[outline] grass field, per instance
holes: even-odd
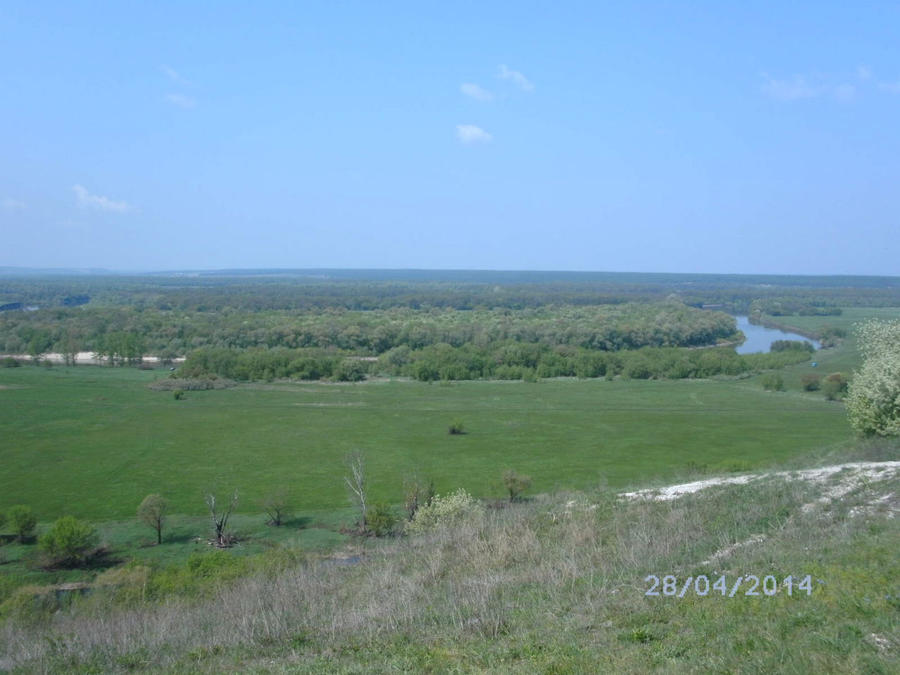
[[[351,384],[253,384],[220,391],[190,392],[179,402],[168,392],[152,392],[146,386],[165,372],[84,366],[72,367],[0,369],[0,454],[5,468],[0,479],[1,509],[16,503],[30,503],[44,522],[66,513],[95,520],[131,518],[144,495],[159,491],[171,501],[173,513],[203,514],[205,490],[240,491],[240,512],[259,512],[258,501],[271,489],[285,485],[300,510],[328,510],[347,506],[342,460],[346,452],[359,448],[367,453],[374,500],[402,501],[402,479],[413,470],[434,478],[438,492],[464,487],[480,497],[501,496],[500,473],[510,467],[534,477],[532,492],[585,488],[604,483],[617,488],[671,478],[700,464],[721,471],[770,465],[810,450],[840,444],[852,436],[841,405],[795,391],[766,394],[755,380],[687,381],[618,381],[468,382],[444,385],[397,381]],[[467,427],[467,435],[449,436],[446,427],[457,418]]]

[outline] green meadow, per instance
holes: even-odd
[[[779,393],[764,392],[756,378],[698,381],[548,380],[537,383],[482,381],[438,384],[381,379],[357,384],[293,383],[247,384],[224,390],[187,392],[183,401],[146,386],[168,372],[83,366],[0,369],[0,421],[4,469],[0,478],[1,507],[29,503],[43,522],[68,514],[97,521],[131,518],[144,495],[157,491],[170,500],[172,513],[202,515],[205,492],[240,492],[239,513],[259,512],[259,501],[271,490],[284,487],[300,511],[330,511],[348,506],[342,458],[352,449],[366,452],[373,500],[401,503],[403,479],[414,472],[433,478],[439,493],[462,487],[481,497],[502,497],[501,473],[509,467],[533,477],[533,494],[606,485],[617,488],[673,479],[690,472],[746,470],[785,462],[811,451],[843,444],[852,436],[842,405],[795,389]],[[449,436],[448,426],[458,419],[468,433]],[[805,363],[787,374],[809,371]]]

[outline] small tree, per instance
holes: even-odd
[[[364,455],[359,449],[348,454],[345,458],[345,463],[349,471],[349,475],[345,475],[345,482],[350,493],[350,498],[359,512],[359,526],[364,530],[367,526],[367,485],[366,480]]]
[[[506,470],[503,475],[503,482],[509,494],[510,502],[516,501],[521,495],[521,494],[531,486],[531,477],[519,474],[513,470]]]
[[[71,516],[64,516],[56,521],[49,531],[40,538],[39,547],[47,556],[50,564],[55,566],[72,567],[82,565],[90,559],[97,546],[98,538],[95,530],[91,524],[77,519]]]
[[[206,501],[211,516],[214,534],[214,543],[217,547],[224,548],[231,546],[234,540],[233,536],[227,531],[227,523],[238,501],[238,493],[236,489],[232,495],[230,502],[223,508],[217,504],[215,495],[211,493],[207,494]]]
[[[425,506],[429,506],[434,498],[435,494],[434,481],[430,480],[426,483],[421,476],[414,474],[411,478],[407,479],[404,484],[405,504],[408,520],[412,521],[418,509]]]
[[[289,500],[286,489],[280,488],[263,498],[261,505],[268,518],[267,523],[276,526],[281,526],[286,518],[290,516],[291,509]]]
[[[168,508],[168,502],[160,494],[151,494],[146,496],[137,509],[137,515],[140,520],[156,531],[157,535],[157,544],[162,544],[162,532]]]
[[[30,507],[25,505],[16,505],[10,508],[7,515],[14,532],[20,542],[30,537],[34,534],[37,523],[37,519]]]

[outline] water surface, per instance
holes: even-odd
[[[770,328],[750,323],[748,316],[736,316],[738,330],[742,331],[746,337],[746,341],[735,349],[739,354],[766,353],[770,351],[771,343],[777,340],[793,340],[810,342],[817,349],[821,348],[819,342],[795,333],[783,331],[778,329]]]

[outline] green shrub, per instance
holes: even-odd
[[[776,340],[771,343],[770,348],[770,352],[778,352],[794,350],[803,351],[811,353],[815,351],[815,349],[811,343],[807,341],[785,340]]]
[[[380,537],[390,534],[393,530],[397,522],[397,518],[392,508],[387,504],[383,502],[377,502],[367,515],[367,525],[374,535]]]
[[[176,400],[183,400],[185,397],[185,393],[182,389],[178,389],[173,392],[173,398]]]
[[[95,552],[98,542],[97,533],[91,524],[77,519],[71,516],[64,516],[56,521],[48,532],[39,539],[39,548],[47,556],[49,565],[63,567],[77,567],[87,562]]]
[[[827,400],[839,400],[846,393],[848,386],[848,379],[843,373],[832,373],[825,377],[822,383],[822,389]]]
[[[805,391],[816,391],[820,389],[821,385],[821,377],[816,374],[806,374],[801,377],[801,382],[802,386]]]
[[[445,496],[436,495],[430,504],[421,506],[407,526],[408,531],[412,533],[421,533],[480,517],[484,512],[484,507],[467,492],[461,488],[455,492]]]
[[[466,433],[465,428],[462,422],[456,419],[448,428],[448,433],[451,435],[462,435]]]
[[[10,357],[4,357],[0,362],[0,366],[7,368],[19,367],[20,365],[19,361],[14,358]]]
[[[367,369],[365,363],[356,358],[345,358],[338,366],[333,376],[335,380],[343,382],[356,382],[365,380]]]
[[[508,492],[510,501],[514,501],[520,498],[521,494],[531,486],[531,477],[519,474],[515,471],[510,469],[504,472],[503,477],[503,484]]]
[[[781,375],[776,373],[770,373],[763,376],[761,381],[763,388],[768,391],[784,391],[785,388],[783,379]]]
[[[9,509],[7,516],[14,532],[20,542],[33,536],[37,523],[37,519],[30,507],[25,505],[15,505]]]
[[[404,481],[405,507],[408,520],[412,520],[420,507],[430,505],[435,496],[434,481],[430,480],[426,483],[424,478],[414,473],[413,476]]]

